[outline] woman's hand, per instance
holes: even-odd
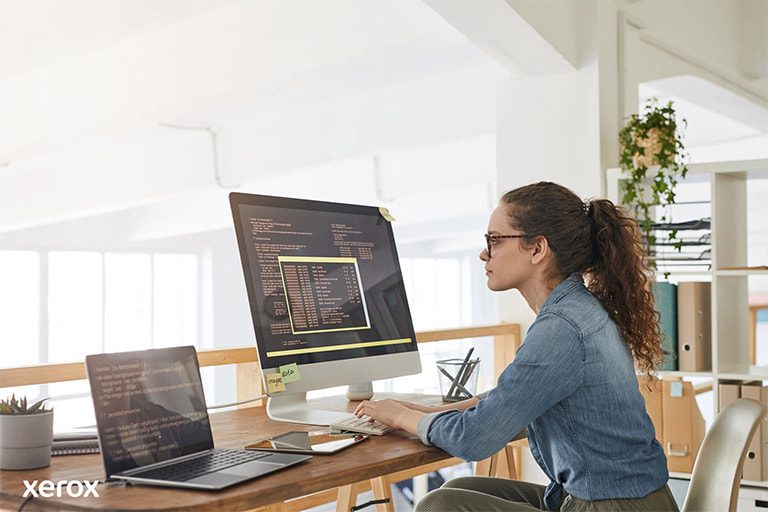
[[[427,406],[411,402],[396,400],[391,400],[409,409],[420,412],[425,413],[431,413],[441,410],[433,406]]]
[[[378,421],[394,428],[404,430],[412,434],[416,435],[417,426],[420,419],[425,413],[412,409],[397,401],[389,399],[375,401],[363,401],[359,404],[354,413],[358,417],[366,416],[374,420]]]

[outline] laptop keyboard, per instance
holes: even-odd
[[[248,462],[255,461],[270,454],[266,452],[260,452],[240,450],[218,449],[199,457],[133,474],[131,476],[139,478],[172,481],[187,481],[197,477]]]

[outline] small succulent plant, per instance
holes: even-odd
[[[5,400],[0,399],[0,415],[33,415],[46,413],[53,410],[45,407],[44,402],[48,399],[43,399],[36,402],[32,405],[28,406],[27,398],[23,397],[16,399],[15,394]]]

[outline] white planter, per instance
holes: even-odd
[[[51,449],[53,438],[53,412],[50,411],[42,414],[26,415],[0,415],[0,470],[13,470],[34,469],[49,466],[51,457]]]

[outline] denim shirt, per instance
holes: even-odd
[[[668,480],[667,462],[640,394],[632,357],[619,330],[598,299],[587,290],[580,275],[572,275],[554,289],[539,312],[514,360],[500,375],[497,386],[480,399],[477,405],[464,411],[445,411],[424,415],[418,425],[418,435],[425,444],[438,446],[452,455],[468,460],[482,460],[498,452],[521,430],[526,427],[532,455],[550,481],[545,493],[545,503],[549,510],[558,510],[566,492],[583,500],[641,498],[662,487]]]

